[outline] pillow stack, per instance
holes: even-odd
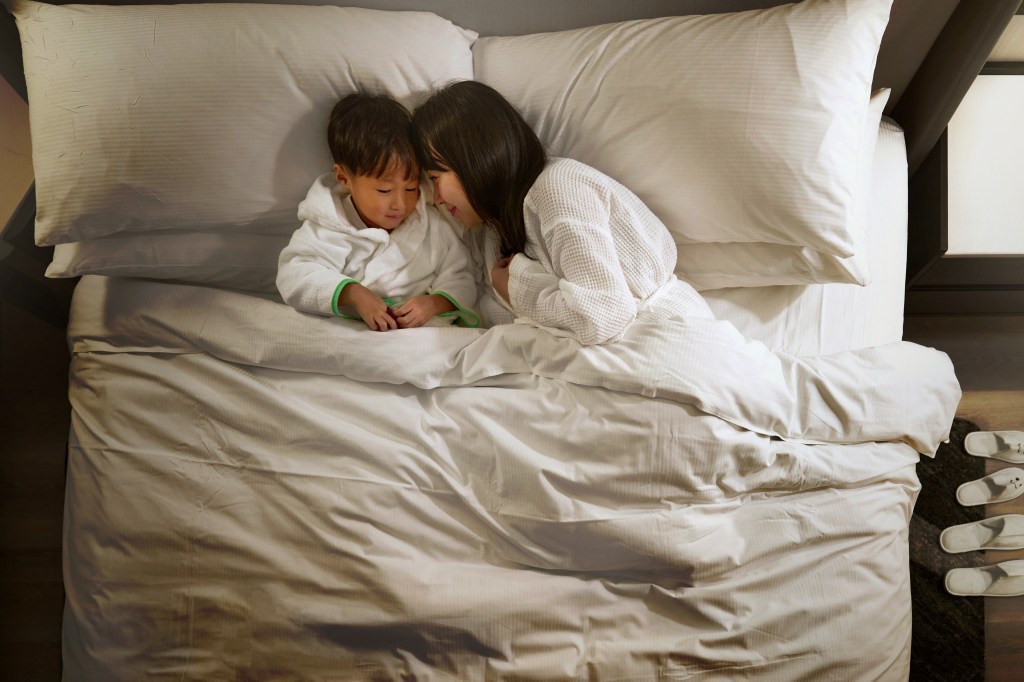
[[[598,168],[636,192],[666,224],[679,246],[678,275],[700,289],[828,282],[868,283],[863,244],[874,144],[887,91],[870,92],[875,61],[893,0],[811,0],[754,11],[623,22],[555,33],[482,38],[434,14],[316,6],[209,4],[154,6],[55,6],[23,0],[15,3],[29,93],[37,199],[36,241],[57,247],[48,275],[69,277],[90,273],[170,279],[273,292],[278,254],[298,225],[296,209],[314,178],[331,168],[325,133],[329,110],[340,97],[357,89],[387,92],[412,108],[436,86],[452,80],[476,78],[497,88],[521,110],[554,156],[570,157]]]

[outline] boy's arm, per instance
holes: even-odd
[[[427,229],[435,230],[440,242],[439,257],[435,270],[435,277],[430,289],[434,297],[447,299],[450,307],[436,314],[450,313],[460,317],[463,325],[473,327],[481,326],[479,316],[472,310],[477,298],[477,274],[474,270],[474,264],[468,247],[449,225],[441,220],[433,220]]]
[[[345,243],[337,240],[329,245],[317,234],[320,228],[307,220],[293,235],[288,245],[280,254],[278,263],[277,286],[285,303],[299,310],[326,316],[336,315],[338,298],[355,280],[347,277],[338,263],[344,264],[352,249]],[[330,259],[324,252],[330,249]]]

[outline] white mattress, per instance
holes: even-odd
[[[907,163],[903,130],[891,119],[883,118],[876,147],[873,176],[873,201],[869,210],[867,243],[870,284],[865,287],[849,284],[827,284],[727,289],[702,292],[717,317],[732,321],[745,336],[761,340],[771,347],[800,355],[815,355],[883,344],[902,339],[906,262],[907,220]]]

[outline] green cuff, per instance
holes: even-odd
[[[461,306],[451,295],[443,291],[434,291],[431,293],[443,296],[457,309],[455,310],[439,314],[438,317],[445,318],[456,317],[456,325],[472,328],[477,328],[481,326],[481,321],[479,316],[474,312]]]
[[[342,317],[348,319],[361,319],[361,318],[343,313],[340,309],[338,302],[343,289],[350,283],[359,283],[358,281],[347,277],[338,284],[332,296],[332,311],[335,316]]]

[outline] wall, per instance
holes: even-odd
[[[1024,198],[1021,193],[1024,183],[1024,130],[1020,125],[1020,116],[1024,109],[1024,71],[1019,75],[980,75],[973,84],[948,125],[948,254],[1024,254]]]
[[[29,128],[28,105],[3,78],[0,78],[0,159],[0,231],[5,227],[32,183],[33,177]]]
[[[948,130],[948,255],[1003,254],[1024,254],[1024,223],[1021,218],[1024,206],[1020,188],[1024,187],[1024,133],[1019,124],[1020,112],[1024,111],[1024,69],[1020,75],[982,75],[974,82],[950,122]],[[991,53],[988,62],[1024,62],[1024,15],[1013,17]]]
[[[990,61],[1024,61],[1024,14],[1013,17],[994,48],[990,57]]]

